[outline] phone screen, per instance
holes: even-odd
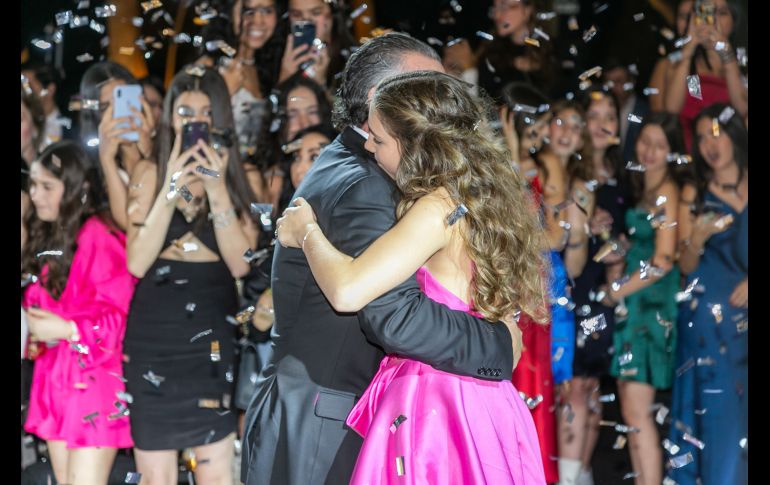
[[[141,85],[122,85],[116,86],[113,90],[113,118],[133,116],[135,125],[141,125],[141,119],[135,116],[132,107],[141,113],[142,107],[140,99],[142,92]],[[139,141],[139,135],[137,131],[130,131],[119,136],[127,141]],[[116,125],[121,128],[126,128],[129,126],[126,122]]]

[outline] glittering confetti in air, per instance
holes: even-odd
[[[635,123],[642,123],[642,118],[632,113],[629,113],[628,117],[628,121]]]
[[[618,450],[623,449],[627,441],[627,438],[623,435],[618,435],[616,439],[616,441],[613,445],[613,449]]]
[[[390,429],[391,433],[395,433],[397,429],[403,422],[407,420],[406,416],[402,415],[399,415],[393,422],[390,427]]]
[[[192,343],[204,336],[209,335],[213,333],[213,329],[207,329],[197,334],[190,339],[190,343]]]
[[[688,91],[691,96],[700,100],[702,100],[701,84],[700,82],[699,75],[696,74],[687,76],[687,83]]]
[[[162,7],[162,2],[158,0],[151,0],[149,1],[141,2],[140,4],[144,11],[144,13],[146,13],[151,10]]]
[[[550,11],[546,12],[539,12],[536,17],[538,20],[545,21],[552,20],[552,19],[557,17],[557,16],[556,12]]]
[[[626,352],[624,353],[619,355],[618,358],[618,362],[620,366],[623,366],[628,364],[633,361],[633,356],[632,352]]]
[[[157,388],[159,388],[161,383],[165,381],[165,377],[157,375],[150,369],[147,373],[143,374],[143,378],[149,382]]]
[[[592,25],[589,29],[584,32],[582,37],[584,42],[587,43],[592,40],[595,36],[597,32],[597,31],[596,27]]]
[[[533,409],[543,401],[543,396],[539,395],[532,397],[527,396],[524,392],[520,391],[519,390],[519,394],[531,411]]]
[[[404,476],[405,474],[404,456],[397,456],[395,460],[396,460],[396,464],[397,474],[399,476]]]
[[[746,449],[748,441],[747,438],[742,438],[739,443],[739,445],[742,449]]]
[[[606,403],[607,402],[613,402],[617,399],[614,393],[611,393],[606,395],[601,395],[598,400],[600,402]]]
[[[628,472],[630,473],[626,473],[623,477],[623,480],[625,480],[638,477],[640,473],[636,472]]]
[[[670,466],[675,469],[681,468],[693,462],[693,457],[691,452],[689,452],[684,455],[681,455],[670,458],[669,461]]]
[[[495,38],[494,37],[493,35],[483,31],[477,31],[476,34],[477,36],[489,41],[491,41]]]
[[[57,26],[66,25],[70,23],[73,16],[72,11],[68,10],[68,11],[59,12],[55,14],[55,19]]]
[[[447,218],[447,225],[451,226],[455,224],[458,220],[468,213],[468,210],[464,204],[459,204],[454,210]]]
[[[581,321],[580,325],[585,335],[589,335],[595,332],[601,331],[607,327],[606,319],[603,313],[601,313],[593,317]]]
[[[221,357],[219,341],[215,340],[211,342],[210,359],[213,362],[217,362],[221,361]]]
[[[688,35],[688,36],[683,37],[678,39],[674,42],[674,47],[678,49],[682,48],[683,46],[692,41],[692,37]]]
[[[367,10],[368,6],[365,2],[363,4],[354,10],[350,15],[350,19],[355,19],[360,16],[363,12]]]
[[[698,448],[702,450],[705,448],[705,443],[691,435],[687,433],[683,433],[683,439],[688,442],[692,444]]]
[[[676,370],[676,374],[678,378],[679,377],[689,370],[695,366],[695,362],[694,358],[689,358],[685,363]]]
[[[60,256],[64,253],[63,252],[62,250],[47,250],[36,254],[36,258],[39,258],[43,256]]]
[[[718,118],[719,122],[726,125],[735,113],[735,110],[730,106],[726,106],[719,115]]]
[[[646,168],[641,164],[637,164],[630,161],[628,161],[625,167],[627,170],[639,172],[645,172]]]
[[[657,88],[647,87],[643,89],[643,94],[647,96],[651,95],[655,95],[659,94],[659,90]]]
[[[663,448],[671,455],[675,455],[680,451],[680,447],[676,444],[672,442],[668,439],[663,439],[662,444]]]
[[[722,305],[720,304],[713,304],[711,307],[711,312],[715,319],[717,324],[721,323],[723,318],[722,313]]]
[[[450,5],[452,8],[456,13],[460,13],[462,11],[462,7],[459,2],[458,0],[450,0]]]
[[[636,13],[638,14],[634,14],[633,17],[634,21],[637,22],[644,20],[645,16],[645,14],[643,13]]]
[[[124,483],[129,484],[139,484],[141,480],[141,473],[135,472],[127,472],[127,474],[125,478]]]
[[[46,50],[50,48],[53,45],[48,42],[44,40],[38,39],[33,39],[32,44],[39,49]]]
[[[601,75],[602,70],[602,66],[596,66],[592,68],[585,71],[578,76],[578,78],[582,81],[584,81],[593,76],[597,76]]]
[[[660,425],[663,425],[667,416],[668,416],[669,410],[670,409],[663,405],[661,405],[656,414],[655,418],[656,422]]]

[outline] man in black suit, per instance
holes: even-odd
[[[272,331],[273,356],[261,375],[257,390],[247,412],[244,426],[242,480],[247,484],[348,484],[363,439],[345,425],[346,417],[375,374],[384,351],[419,360],[447,372],[493,380],[510,379],[512,371],[512,337],[505,324],[492,324],[433,302],[422,293],[414,276],[355,314],[336,313],[317,286],[302,250],[277,247],[274,255],[272,283],[276,321]],[[379,80],[400,72],[419,70],[443,71],[440,59],[429,46],[404,34],[392,33],[368,41],[348,59],[335,109],[335,122],[342,133],[321,154],[294,195],[304,197],[314,208],[319,224],[330,242],[346,254],[358,255],[395,223],[396,186],[363,147],[367,135],[368,99]]]

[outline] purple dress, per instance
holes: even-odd
[[[486,381],[439,371],[426,364],[389,354],[382,361],[376,375],[348,417],[347,424],[365,438],[350,484],[466,484],[545,484],[544,474],[538,439],[531,413],[510,380]],[[423,292],[431,299],[452,309],[472,313],[468,305],[445,288],[423,267],[418,270],[417,277]]]

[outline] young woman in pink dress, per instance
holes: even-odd
[[[46,440],[57,483],[106,484],[118,448],[132,448],[122,367],[122,345],[128,308],[136,282],[126,269],[125,236],[107,215],[95,215],[86,178],[87,154],[77,144],[65,141],[50,145],[30,167],[30,196],[33,207],[25,218],[28,236],[22,255],[22,271],[35,276],[37,280],[26,288],[22,305],[26,309],[30,335],[37,348],[26,430]]]
[[[283,245],[303,248],[320,288],[338,312],[355,312],[416,272],[423,293],[453,309],[480,315],[493,322],[502,320],[511,328],[515,348],[522,336],[513,319],[519,310],[543,322],[547,321],[543,257],[545,238],[533,205],[520,178],[510,165],[510,154],[485,121],[490,106],[467,93],[465,83],[440,72],[414,72],[390,77],[379,85],[371,101],[366,149],[373,152],[377,164],[395,181],[402,197],[397,210],[399,222],[356,258],[338,252],[325,237],[308,203],[299,197],[278,222],[278,238]],[[448,374],[423,363],[389,354],[346,420],[348,425],[365,438],[351,481],[355,484],[431,483],[545,484],[544,472],[532,415],[510,380],[492,381]]]

